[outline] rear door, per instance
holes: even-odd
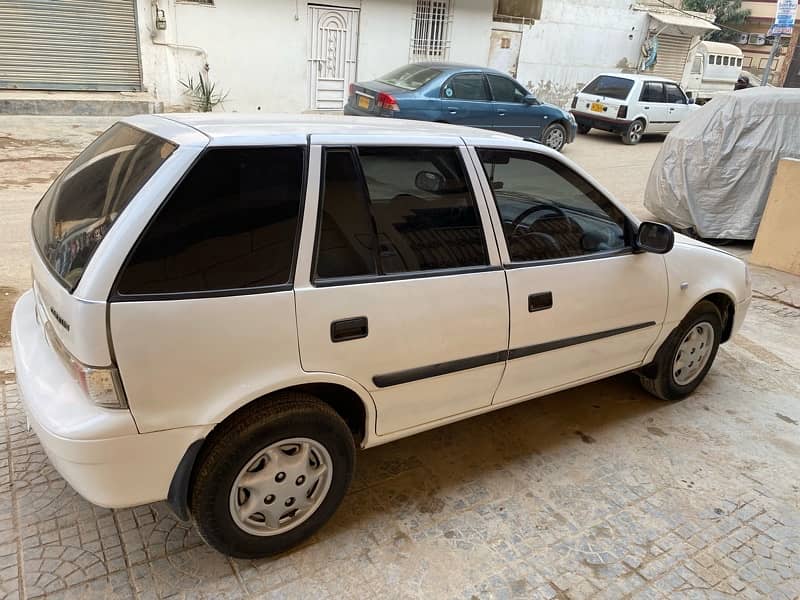
[[[376,406],[378,436],[406,430],[489,406],[502,374],[508,338],[508,311],[505,278],[488,221],[487,206],[475,196],[475,167],[468,167],[464,149],[447,140],[438,145],[382,145],[367,137],[355,141],[337,136],[312,136],[311,173],[322,170],[319,206],[316,189],[309,192],[295,289],[301,362],[305,371],[334,373],[348,377],[370,391]]]
[[[646,130],[647,133],[661,133],[668,132],[670,128],[669,121],[669,113],[665,95],[664,86],[663,82],[653,81],[645,81],[642,86],[642,90],[640,96],[640,106],[649,121]]]
[[[479,72],[456,74],[443,84],[441,90],[441,120],[448,123],[489,129],[493,128],[494,110],[487,82],[483,73]]]
[[[487,78],[493,98],[494,109],[493,128],[498,131],[515,135],[525,138],[531,137],[537,140],[541,138],[543,126],[543,116],[536,106],[524,103],[524,99],[528,94],[527,90],[510,78],[491,74],[487,74]]]

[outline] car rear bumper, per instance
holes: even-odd
[[[205,435],[207,428],[197,427],[174,429],[144,434],[139,434],[130,411],[99,408],[85,396],[47,340],[43,328],[36,320],[34,294],[30,290],[18,300],[13,313],[11,331],[18,391],[30,427],[35,431],[43,448],[54,467],[77,492],[92,503],[109,508],[127,507],[165,499],[175,470],[188,446]]]
[[[579,125],[617,133],[622,133],[626,131],[632,121],[606,117],[602,117],[589,113],[572,110],[571,112]]]

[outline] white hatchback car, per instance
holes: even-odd
[[[350,484],[356,447],[374,446],[450,422],[625,371],[638,370],[646,388],[662,399],[678,399],[692,392],[708,372],[718,347],[742,324],[751,296],[747,266],[735,257],[628,214],[594,179],[556,152],[513,137],[470,128],[382,119],[195,115],[126,118],[101,135],[56,179],[33,213],[33,289],[22,296],[13,312],[12,335],[18,386],[27,415],[53,465],[80,494],[103,507],[123,507],[166,499],[181,518],[193,517],[205,539],[222,552],[241,557],[263,556],[287,549],[311,535],[333,514]]]
[[[579,133],[586,134],[593,128],[621,134],[624,144],[637,144],[645,134],[666,134],[693,110],[699,108],[686,95],[677,83],[668,79],[653,76],[616,73],[599,74],[572,99],[571,111],[577,122]]]

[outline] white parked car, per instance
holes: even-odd
[[[166,499],[181,518],[193,517],[206,541],[222,552],[241,557],[263,556],[287,549],[311,535],[333,514],[350,484],[357,446],[367,448],[484,412],[625,371],[638,370],[648,391],[670,401],[690,394],[707,374],[719,346],[741,325],[751,297],[746,265],[731,255],[674,233],[665,225],[637,221],[582,169],[548,148],[510,136],[469,128],[385,119],[223,115],[172,115],[126,118],[101,135],[55,181],[33,213],[33,289],[20,298],[13,313],[12,334],[19,391],[30,422],[55,467],[80,494],[103,507],[124,507]]]
[[[675,81],[654,76],[617,73],[606,73],[599,75],[579,92],[572,100],[571,111],[577,121],[579,133],[586,134],[593,128],[621,134],[623,144],[638,144],[644,134],[667,134],[696,107]]]

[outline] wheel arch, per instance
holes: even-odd
[[[735,305],[734,299],[726,292],[718,291],[706,295],[697,302],[692,308],[703,301],[708,301],[715,305],[718,309],[722,318],[723,329],[720,343],[724,343],[730,339],[734,321]]]
[[[364,447],[375,428],[375,410],[374,403],[368,392],[347,378],[327,373],[309,374],[308,380],[296,382],[278,387],[241,403],[222,416],[203,438],[194,441],[187,449],[176,468],[168,490],[167,503],[178,518],[186,522],[190,518],[188,500],[198,456],[220,426],[255,403],[266,402],[284,392],[296,391],[308,393],[329,406],[341,416],[352,433],[357,446]]]

